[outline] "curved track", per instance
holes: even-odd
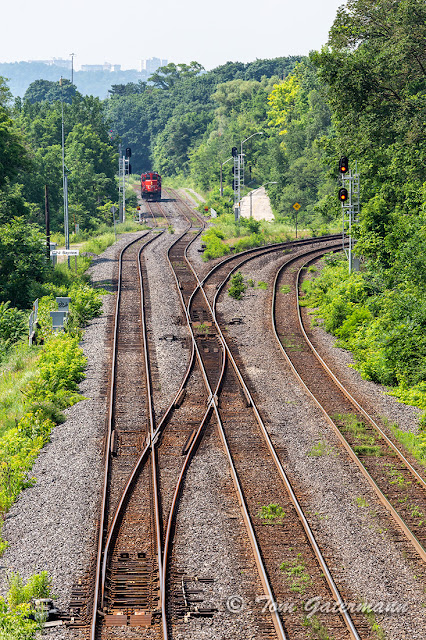
[[[340,247],[340,239],[305,240],[254,249],[220,261],[201,282],[188,259],[188,249],[204,228],[203,220],[183,202],[177,208],[188,221],[187,227],[169,249],[169,263],[174,275],[191,340],[191,357],[184,379],[175,397],[156,425],[151,386],[150,358],[144,307],[144,273],[143,248],[161,234],[151,234],[142,245],[140,239],[129,244],[120,255],[120,281],[117,298],[104,483],[91,633],[91,638],[115,638],[113,628],[119,626],[150,627],[150,638],[172,638],[176,616],[182,607],[169,597],[180,576],[174,575],[173,543],[176,519],[187,472],[209,422],[213,420],[220,435],[265,596],[270,602],[285,601],[292,597],[279,571],[280,562],[292,552],[302,554],[318,594],[326,600],[332,598],[345,613],[325,616],[323,622],[335,639],[369,637],[364,618],[358,616],[352,620],[342,605],[343,601],[298,500],[297,493],[286,474],[238,363],[225,339],[215,312],[216,301],[230,274],[247,261],[264,253],[279,252],[287,265],[296,258],[288,254],[315,254]],[[126,252],[133,253],[133,262],[138,268],[140,312],[130,312],[134,326],[126,329],[120,314],[123,304],[121,297],[126,288],[122,283]],[[306,636],[299,616],[273,610],[259,632],[259,638],[298,639]],[[260,505],[279,503],[287,515],[284,526],[265,527],[258,516]],[[141,380],[139,392],[122,393],[116,385],[129,378]],[[121,340],[139,370],[129,374],[118,346]],[[159,203],[150,209],[154,226],[168,219]],[[138,424],[136,429],[123,427],[120,422],[126,406],[131,408],[123,424]],[[136,300],[134,290],[129,296],[135,310]]]

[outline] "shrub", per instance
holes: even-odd
[[[19,341],[24,336],[27,331],[27,318],[24,312],[10,306],[10,301],[0,303],[0,340],[6,347]]]
[[[237,300],[241,300],[243,294],[247,288],[247,286],[244,282],[242,273],[239,271],[231,277],[230,284],[228,291],[229,296],[230,296]]]
[[[0,597],[0,640],[32,640],[35,632],[42,628],[43,617],[42,613],[37,611],[31,604],[31,600],[35,598],[45,598],[52,597],[50,579],[46,571],[41,573],[31,576],[25,585],[20,575],[12,573],[8,579],[8,585],[9,587],[6,599]]]

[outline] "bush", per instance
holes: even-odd
[[[68,321],[68,325],[74,327],[83,327],[92,319],[98,316],[102,308],[102,295],[107,292],[98,289],[94,289],[88,285],[75,284],[70,289],[68,294],[71,299],[71,307]]]
[[[25,313],[13,307],[10,307],[10,301],[0,303],[0,342],[4,344],[7,347],[19,341],[27,332],[27,317]]]
[[[0,640],[32,640],[36,631],[42,628],[43,617],[42,612],[38,612],[31,603],[31,600],[37,598],[47,598],[52,597],[51,590],[51,580],[46,571],[41,573],[31,576],[25,585],[20,575],[12,573],[8,579],[8,588],[7,598],[0,598]]]
[[[230,296],[237,300],[242,300],[242,295],[246,290],[248,286],[244,283],[243,274],[239,271],[231,277],[230,284],[228,291],[229,296]]]

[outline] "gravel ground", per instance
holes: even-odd
[[[3,534],[10,545],[2,558],[1,591],[5,592],[7,572],[18,571],[24,579],[35,572],[47,570],[53,578],[54,591],[59,608],[67,608],[72,585],[88,569],[96,533],[95,526],[99,504],[99,488],[103,472],[102,457],[106,404],[106,381],[109,354],[106,348],[107,325],[115,307],[115,297],[107,294],[104,298],[102,315],[91,322],[85,331],[81,345],[88,360],[85,380],[80,384],[80,392],[87,398],[65,411],[66,421],[53,429],[51,440],[41,452],[32,469],[32,474],[36,479],[36,485],[24,491],[6,517]],[[89,271],[93,282],[109,290],[113,289],[114,266],[118,250],[137,234],[127,234],[93,261]]]
[[[318,411],[311,406],[293,379],[266,330],[270,313],[264,310],[268,292],[251,288],[241,304],[226,297],[219,307],[227,317],[243,316],[246,324],[232,327],[230,333],[236,338],[250,378],[262,398],[262,409],[267,416],[272,437],[288,451],[287,467],[309,493],[311,518],[315,520],[321,540],[327,541],[335,559],[335,576],[355,594],[373,601],[404,601],[409,607],[405,616],[389,616],[381,622],[392,640],[424,639],[425,615],[422,605],[424,594],[413,576],[413,570],[386,533],[386,516],[360,475],[348,462]],[[51,442],[44,449],[32,469],[38,483],[23,493],[6,518],[4,535],[11,545],[2,559],[7,570],[19,571],[24,578],[37,571],[46,570],[52,575],[59,608],[67,608],[72,584],[87,571],[92,556],[102,473],[102,453],[106,405],[106,379],[108,372],[107,327],[115,306],[113,296],[105,296],[102,316],[94,320],[85,331],[82,346],[88,359],[87,377],[80,388],[86,399],[66,411],[67,421],[53,430]],[[179,567],[187,573],[213,576],[215,581],[209,592],[210,603],[220,610],[211,621],[192,620],[177,633],[177,638],[241,638],[242,626],[245,638],[256,638],[257,628],[250,601],[240,614],[228,614],[224,603],[229,596],[236,595],[251,599],[255,597],[254,566],[241,525],[241,518],[220,444],[215,433],[209,431],[189,471],[177,526],[177,542],[184,550],[178,559]],[[181,311],[174,283],[168,274],[164,253],[173,236],[166,233],[146,250],[150,295],[153,317],[152,337],[159,380],[157,412],[164,410],[179,386],[185,368],[180,359],[184,349],[181,340],[165,341],[162,336],[173,333],[180,339],[187,335],[185,328],[175,322]],[[90,271],[93,281],[112,290],[115,256],[132,234],[128,234],[93,262]],[[248,277],[265,280],[273,269],[270,259],[263,258],[245,268]],[[311,458],[305,454],[321,439],[329,441],[333,454]],[[79,633],[63,629],[46,632],[54,640],[77,638]],[[206,267],[197,251],[199,239],[190,252],[192,262],[205,272]],[[356,498],[362,496],[370,507],[358,508]],[[165,297],[160,287],[167,277],[169,294]],[[172,221],[176,234],[183,227],[178,218]],[[398,405],[393,398],[386,397],[386,403]],[[3,570],[1,587],[5,590],[5,574]],[[167,203],[168,210],[173,213],[173,203]],[[324,345],[330,338],[325,334]]]
[[[261,584],[256,578],[257,572],[240,510],[237,504],[228,466],[216,429],[209,427],[196,456],[191,464],[185,484],[176,527],[175,548],[179,550],[179,559],[175,566],[188,576],[213,577],[214,581],[210,586],[191,583],[191,587],[203,588],[205,600],[200,606],[212,606],[218,610],[212,619],[191,618],[187,623],[182,623],[173,636],[177,639],[205,640],[213,638],[239,640],[241,636],[241,629],[244,628],[244,639],[251,640],[258,638],[259,606],[255,604],[256,594],[263,594]],[[230,612],[225,604],[232,597],[242,598],[241,610]],[[269,613],[265,619],[269,621]]]
[[[275,443],[286,450],[285,465],[296,484],[305,495],[310,519],[314,524],[320,544],[333,558],[332,571],[336,580],[342,584],[355,599],[364,598],[371,602],[396,602],[407,605],[407,613],[385,616],[380,623],[391,640],[423,640],[426,626],[425,595],[422,586],[415,577],[416,569],[404,556],[404,547],[393,542],[390,533],[392,526],[369,486],[358,471],[349,461],[333,433],[318,410],[299,387],[278,349],[270,332],[269,291],[249,288],[241,302],[222,295],[218,308],[226,320],[238,315],[244,319],[243,325],[229,325],[229,335],[236,340],[246,371],[261,400],[261,408]],[[242,268],[244,276],[257,280],[269,281],[276,268],[272,259],[260,258]],[[307,455],[320,440],[329,444],[329,455],[313,456]],[[396,401],[392,398],[386,398],[390,405]]]

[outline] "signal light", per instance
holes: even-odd
[[[342,188],[340,189],[339,190],[338,197],[341,202],[346,202],[348,199],[348,193],[347,189],[343,188]]]
[[[131,148],[126,148],[125,152],[125,156],[126,158],[130,158],[132,154],[131,152]]]
[[[339,170],[341,173],[345,173],[348,171],[349,167],[348,157],[342,156],[339,161]]]
[[[237,181],[233,180],[232,184],[232,188],[235,192],[236,188],[236,182]]]
[[[238,151],[237,147],[232,147],[232,157],[237,157],[238,155]]]

